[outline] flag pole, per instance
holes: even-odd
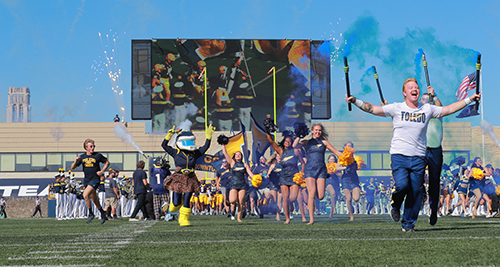
[[[274,109],[274,118],[276,121],[277,124],[276,111],[276,86],[275,71],[275,67],[273,67],[273,93]]]
[[[478,54],[477,56],[476,69],[476,94],[479,94],[480,90],[480,86],[481,86],[480,82],[481,72],[481,54]],[[484,133],[482,130],[482,159],[485,160],[485,154],[484,137]],[[481,102],[481,109],[482,107],[481,116],[482,121],[484,118],[484,113],[482,101]],[[476,111],[480,110],[479,109],[479,101],[476,101],[475,106]]]
[[[273,75],[273,117],[275,121],[275,124],[277,124],[276,111],[276,87],[275,72],[275,68],[274,66],[268,71],[268,75],[271,71],[272,69]],[[276,133],[274,133],[274,141],[276,141]]]
[[[482,132],[482,158],[485,162],[486,161],[485,156],[485,144],[484,135],[484,131],[480,131]],[[484,101],[482,101],[480,102],[481,108],[481,119],[483,122],[484,118]],[[483,92],[482,87],[480,91]],[[482,75],[482,73],[479,74]]]

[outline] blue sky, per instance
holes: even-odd
[[[421,68],[414,63],[419,47],[426,53],[431,83],[445,105],[455,101],[454,94],[462,79],[475,70],[474,57],[476,51],[482,53],[483,73],[481,82],[484,90],[484,118],[495,126],[500,126],[500,118],[497,114],[497,101],[500,97],[496,79],[500,71],[500,31],[500,1],[481,1],[477,3],[469,1],[385,1],[377,3],[370,1],[308,1],[53,1],[30,1],[0,0],[0,20],[2,40],[0,44],[0,122],[6,122],[7,88],[29,86],[31,93],[32,122],[98,122],[109,121],[124,107],[126,119],[130,121],[131,40],[157,38],[298,39],[331,40],[338,57],[344,55],[347,41],[352,94],[372,103],[378,103],[378,94],[373,76],[368,75],[368,68],[376,65],[384,95],[388,102],[402,101],[401,86],[406,77],[418,77],[422,85],[426,83]],[[341,62],[336,60],[332,62],[332,120],[388,120],[367,115],[356,109],[349,113],[343,99],[345,84]],[[124,91],[122,95],[113,92],[108,70],[119,73],[119,88]],[[113,55],[112,67],[106,68],[104,51]],[[468,119],[474,127],[479,125],[480,116]]]

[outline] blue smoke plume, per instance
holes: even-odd
[[[379,103],[377,90],[372,89],[376,84],[372,75],[371,68],[366,67],[367,62],[377,66],[377,70],[382,79],[384,96],[389,103],[402,100],[401,87],[404,80],[410,77],[415,77],[419,82],[421,88],[425,88],[425,79],[423,72],[422,54],[424,50],[428,63],[429,76],[433,86],[439,93],[441,100],[447,103],[455,102],[454,95],[463,78],[475,70],[478,52],[472,49],[461,47],[449,41],[441,41],[434,28],[408,28],[402,36],[381,36],[378,22],[373,16],[365,15],[359,17],[343,34],[344,39],[338,50],[332,52],[333,78],[332,82],[334,101],[338,106],[332,106],[333,120],[352,120],[352,115],[347,115],[347,109],[344,104],[345,84],[343,76],[341,55],[348,57],[350,69],[351,93],[355,96],[367,95],[363,100],[373,103]],[[356,115],[362,120],[377,120],[361,113]]]

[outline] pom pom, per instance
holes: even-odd
[[[301,184],[299,185],[303,188],[305,188],[307,186],[305,181]]]
[[[266,133],[278,132],[278,127],[274,124],[274,120],[270,118],[266,118],[263,123],[265,128]]]
[[[356,168],[359,170],[363,167],[364,163],[364,158],[363,160],[361,156],[356,156],[355,159],[356,162],[358,167]]]
[[[450,170],[449,164],[448,166],[446,163],[443,163],[442,168],[444,170]]]
[[[333,162],[332,163],[328,163],[326,164],[327,170],[327,172],[331,174],[336,172],[336,166],[337,164]]]
[[[226,136],[222,134],[220,135],[219,135],[217,139],[217,143],[221,145],[227,145],[229,141],[229,138]]]
[[[500,196],[500,185],[497,185],[495,191],[496,194]]]
[[[459,156],[458,159],[458,160],[457,164],[460,165],[464,164],[465,162],[465,158],[463,156]]]
[[[482,170],[478,168],[473,168],[472,171],[472,177],[477,180],[481,180],[483,179],[485,175],[483,171],[484,170]]]
[[[299,137],[299,138],[303,138],[309,134],[309,129],[305,123],[301,122],[297,122],[293,124],[294,130],[295,135]]]
[[[303,183],[305,183],[305,180],[303,176],[304,174],[301,172],[294,174],[294,176],[293,180],[296,184],[301,185]]]
[[[353,154],[357,151],[350,147],[345,147],[345,148],[342,154],[339,158],[339,163],[344,166],[348,166],[352,164],[355,161],[353,155]]]
[[[283,138],[287,138],[288,137],[292,138],[292,140],[293,140],[295,136],[293,132],[289,130],[286,130],[282,132],[282,134]]]
[[[258,187],[261,185],[262,181],[262,176],[259,174],[252,176],[252,180],[251,182],[252,186],[257,188]]]

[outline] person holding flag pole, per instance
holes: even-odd
[[[414,227],[419,214],[424,187],[424,176],[426,163],[425,159],[426,149],[426,133],[429,119],[434,118],[440,118],[454,113],[462,109],[474,101],[479,101],[481,97],[481,93],[476,93],[462,101],[456,102],[444,107],[440,107],[433,105],[419,103],[420,93],[420,89],[416,78],[407,78],[403,84],[403,90],[404,102],[390,104],[382,107],[360,100],[353,96],[346,95],[345,99],[347,103],[351,103],[355,105],[363,111],[378,116],[385,117],[392,116],[393,124],[393,136],[390,149],[392,174],[395,181],[395,186],[392,196],[392,201],[391,218],[397,223],[400,219],[400,210],[403,203],[405,203],[401,229],[405,232],[415,232]]]
[[[428,186],[429,200],[429,204],[431,211],[429,222],[430,225],[435,225],[437,221],[438,207],[440,199],[440,178],[443,162],[442,142],[443,138],[443,133],[442,118],[433,118],[429,120],[429,124],[426,132],[427,146],[425,158],[427,162],[428,170],[429,188]],[[420,102],[422,104],[430,103],[431,105],[442,106],[441,102],[437,96],[434,89],[430,84],[428,69],[428,65],[425,54],[422,50],[422,58],[424,69],[427,85],[427,93],[422,95]],[[423,201],[425,201],[425,197],[423,197]]]

